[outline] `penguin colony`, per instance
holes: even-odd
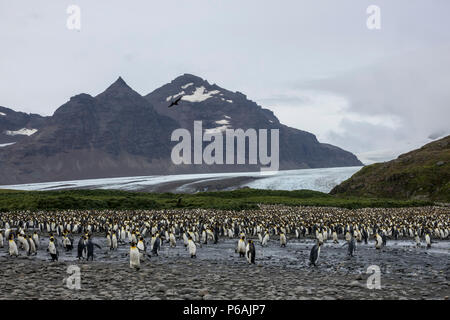
[[[449,238],[450,228],[450,209],[441,207],[401,208],[390,209],[370,208],[354,210],[335,208],[311,207],[287,207],[279,205],[264,205],[258,210],[232,211],[198,209],[115,211],[110,210],[96,211],[25,211],[0,213],[0,247],[5,248],[12,258],[22,254],[36,255],[38,250],[47,250],[50,261],[58,261],[59,250],[71,251],[76,247],[76,258],[82,260],[94,260],[94,250],[101,247],[93,241],[94,237],[106,237],[107,250],[117,250],[119,246],[129,246],[130,268],[139,270],[142,260],[157,255],[162,245],[172,248],[183,245],[186,249],[186,256],[195,259],[197,255],[197,247],[216,244],[223,238],[236,239],[235,252],[250,264],[255,264],[257,245],[260,251],[271,242],[277,242],[281,248],[286,247],[292,239],[315,239],[315,243],[311,248],[309,260],[312,267],[317,265],[323,245],[327,240],[336,243],[343,240],[343,246],[348,245],[348,256],[354,256],[358,243],[373,241],[374,248],[381,249],[387,244],[388,239],[413,241],[416,246],[430,248],[434,239],[445,240]],[[41,246],[42,237],[49,237],[48,246]]]

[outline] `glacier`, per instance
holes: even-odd
[[[259,189],[284,190],[291,190],[308,189],[327,193],[336,185],[350,177],[363,167],[357,166],[353,167],[322,168],[314,169],[285,170],[279,171],[272,175],[267,175],[257,172],[220,173],[198,174],[166,175],[143,176],[110,178],[77,180],[26,184],[10,185],[4,185],[0,186],[1,189],[23,190],[37,190],[41,191],[48,190],[77,189],[112,189],[130,191],[148,190],[150,186],[155,186],[170,183],[177,182],[178,184],[174,186],[172,192],[197,192],[190,186],[206,181],[211,182],[240,177],[248,178],[248,182],[237,183],[226,188],[226,190],[231,190],[244,187]]]

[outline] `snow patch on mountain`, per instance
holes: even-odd
[[[208,134],[213,134],[222,132],[226,130],[227,129],[231,128],[230,125],[229,120],[223,119],[214,122],[217,124],[222,126],[214,127],[216,128],[205,129],[205,133]]]
[[[229,121],[225,119],[217,121],[215,121],[216,124],[220,124],[223,125],[227,124],[228,126],[229,122]]]
[[[181,91],[181,92],[175,95],[167,97],[166,100],[166,101],[170,101],[170,100],[178,98],[180,96],[185,94],[185,91]]]
[[[15,144],[17,142],[11,142],[13,143],[8,143],[0,144],[0,148],[3,147],[4,147]]]
[[[6,114],[1,112],[0,111],[0,116],[6,116]]]
[[[182,100],[192,102],[201,102],[206,100],[210,98],[214,95],[220,93],[220,91],[219,90],[207,91],[204,86],[200,86],[202,87],[197,87],[193,94],[191,95],[187,95],[183,96]]]
[[[187,83],[187,84],[182,86],[182,87],[180,88],[185,89],[194,84],[195,83],[190,82],[192,83]]]
[[[35,129],[31,129],[23,128],[21,129],[16,131],[12,131],[8,130],[4,132],[6,133],[4,134],[12,136],[19,135],[25,135],[30,136],[37,132],[39,130]]]
[[[205,129],[205,134],[211,134],[220,133],[226,130],[227,129],[229,129],[229,125],[222,125],[224,126],[220,126],[215,128]]]

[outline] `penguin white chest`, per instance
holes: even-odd
[[[241,239],[240,239],[238,243],[238,252],[241,253],[245,253],[245,247],[246,249],[245,242],[245,241]]]
[[[250,246],[248,243],[245,249],[245,254],[248,262],[251,263],[251,260],[252,256],[251,258]]]
[[[54,243],[52,242],[50,242],[48,247],[50,255],[51,254],[56,254],[56,248]]]
[[[10,240],[9,243],[9,254],[12,255],[16,255],[16,256],[18,255],[18,251],[16,243],[12,240]]]
[[[131,247],[130,250],[130,267],[133,268],[139,268],[140,266],[140,259],[139,250],[135,247]]]
[[[195,243],[191,240],[189,240],[188,244],[189,254],[192,255],[196,255],[196,247]]]
[[[172,234],[171,233],[169,237],[171,245],[175,245],[176,244],[176,240],[174,235]]]

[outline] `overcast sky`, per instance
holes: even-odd
[[[282,123],[315,133],[320,141],[334,144],[357,154],[363,162],[389,160],[434,138],[450,133],[450,3],[446,0],[278,0],[157,0],[129,1],[95,0],[14,1],[0,0],[0,105],[21,111],[50,115],[73,95],[84,92],[95,95],[101,92],[120,75],[139,93],[146,94],[184,73],[193,73],[230,90],[244,92],[249,98],[274,111]],[[66,25],[68,5],[77,4],[81,10],[81,31],[69,30]],[[369,30],[366,25],[368,5],[378,5],[381,10],[381,30]]]

